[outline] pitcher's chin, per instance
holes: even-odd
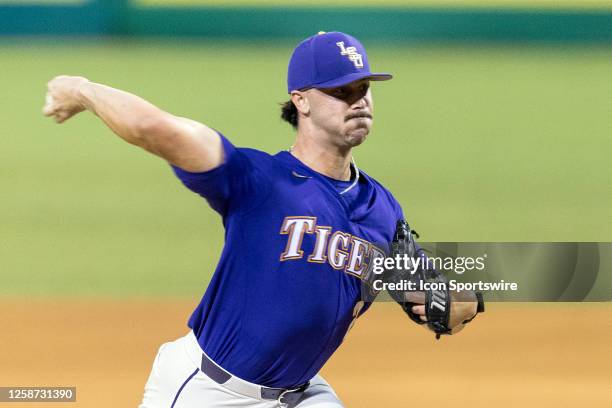
[[[358,128],[351,130],[347,135],[347,139],[348,143],[351,147],[355,147],[360,145],[366,140],[369,133],[369,129],[365,128]]]

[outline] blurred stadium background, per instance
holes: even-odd
[[[612,123],[612,1],[546,0],[361,0],[357,1],[289,0],[0,0],[0,88],[2,92],[0,134],[0,310],[2,357],[0,385],[31,384],[32,368],[42,363],[9,351],[17,342],[36,347],[40,333],[59,344],[41,362],[52,368],[60,361],[57,354],[83,348],[69,339],[86,330],[85,343],[102,330],[114,338],[106,361],[122,355],[122,366],[103,366],[112,374],[79,380],[81,357],[68,358],[69,368],[61,375],[50,370],[38,382],[75,384],[91,396],[102,385],[122,388],[133,401],[138,400],[155,346],[166,336],[177,337],[191,307],[203,292],[222,247],[223,235],[219,218],[203,201],[183,188],[162,162],[118,140],[89,113],[58,127],[40,114],[47,80],[58,74],[76,74],[136,93],[171,112],[198,120],[222,131],[237,144],[273,152],[290,147],[294,132],[279,119],[279,103],[285,100],[286,64],[298,40],[320,31],[344,30],[363,40],[373,68],[395,73],[393,82],[374,84],[375,124],[370,138],[355,154],[358,165],[392,189],[412,223],[426,241],[612,241],[610,162]],[[537,354],[553,366],[556,357],[578,347],[572,332],[563,333],[564,319],[535,323],[526,328],[530,342],[517,358],[531,359]],[[575,359],[591,376],[573,376],[577,389],[563,382],[566,393],[550,393],[538,406],[562,406],[573,398],[589,406],[611,406],[609,397],[582,394],[610,377],[601,360]],[[506,356],[510,365],[516,356],[502,352],[515,330],[478,326],[444,353],[450,359],[470,347]],[[544,368],[533,363],[506,374],[528,368],[534,376],[534,388],[507,400],[508,406],[525,406],[544,390],[561,389]],[[603,306],[597,329],[584,322],[581,334],[595,343],[595,333],[612,333],[609,304]],[[134,354],[134,332],[155,330],[152,313],[168,326]],[[342,397],[360,407],[359,391],[348,393],[340,380],[345,370],[329,381],[341,388]],[[496,400],[495,383],[489,383],[488,398],[466,397],[474,407]],[[586,311],[565,305],[562,315],[580,318]],[[548,324],[549,340],[535,336],[536,324]],[[91,402],[115,404],[124,399],[106,394]],[[589,343],[594,354],[610,356],[604,344]],[[537,316],[559,315],[559,310],[539,307]],[[507,324],[516,314],[506,308],[500,312]],[[458,380],[452,384],[460,393],[471,385]],[[398,399],[405,388],[386,384]],[[347,351],[337,361],[355,364]],[[119,307],[95,301],[117,299]],[[86,318],[76,318],[75,309],[85,310]],[[488,335],[488,349],[477,341]],[[127,320],[111,319],[109,310]],[[356,371],[347,379],[360,380]]]
[[[76,74],[139,94],[171,112],[198,119],[226,133],[234,142],[272,152],[292,145],[292,129],[280,121],[278,103],[287,99],[284,87],[287,60],[296,41],[320,30],[342,30],[358,36],[366,44],[374,68],[395,73],[393,82],[375,84],[376,122],[370,140],[355,153],[358,164],[391,188],[426,241],[607,241],[611,232],[609,165],[612,100],[612,1],[367,1],[340,1],[333,7],[322,1],[105,0],[0,1],[0,60],[4,113],[0,154],[2,194],[0,262],[3,294],[200,295],[223,243],[219,219],[203,202],[182,188],[162,162],[118,141],[92,115],[82,115],[60,128],[39,114],[47,80],[59,73]]]

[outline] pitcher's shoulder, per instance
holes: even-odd
[[[364,171],[360,169],[360,175],[366,178],[368,181],[379,194],[379,196],[384,197],[393,208],[396,212],[398,218],[403,218],[403,213],[402,208],[400,204],[391,191],[380,182],[373,177],[368,174]]]

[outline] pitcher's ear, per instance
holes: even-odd
[[[291,99],[297,110],[304,115],[308,115],[310,112],[310,102],[307,93],[304,91],[292,91],[291,95]]]

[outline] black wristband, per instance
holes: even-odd
[[[475,292],[476,297],[478,302],[477,309],[477,313],[483,313],[485,310],[485,305],[483,296],[481,292]]]

